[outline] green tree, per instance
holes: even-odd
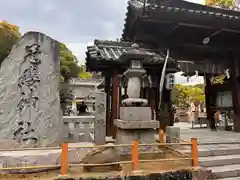
[[[85,65],[81,65],[80,70],[79,77],[84,79],[88,79],[93,77],[93,75],[89,72],[86,71],[86,66]]]
[[[20,39],[21,35],[19,31],[19,27],[15,25],[9,24],[9,23],[5,21],[1,21],[0,24],[0,64],[9,54],[14,44]],[[60,60],[61,78],[64,82],[68,82],[68,81],[71,77],[75,77],[79,76],[80,68],[77,64],[77,59],[73,54],[67,47],[64,43],[60,43]],[[70,99],[71,95],[70,91],[67,87],[65,88],[61,88],[60,91],[61,106],[64,108],[66,104],[66,100]]]
[[[178,84],[177,83],[174,87],[174,89],[172,91],[172,103],[183,108],[188,108],[189,104],[189,94],[187,86],[182,85]]]
[[[227,9],[234,9],[236,7],[235,0],[207,0],[206,3],[206,5],[212,6],[216,6]]]
[[[19,27],[15,25],[11,24],[6,21],[1,21],[0,24],[0,64],[7,57],[11,50],[14,44],[20,39],[21,35],[19,31]],[[77,60],[73,53],[69,50],[65,44],[61,43],[60,44],[60,61],[61,75],[63,80],[67,81],[69,78],[78,76],[79,72],[80,72],[80,68],[77,64]]]
[[[70,89],[69,90],[68,82],[70,78],[74,77],[78,77],[79,74],[81,69],[78,65],[77,63],[78,63],[77,59],[73,54],[67,47],[65,44],[61,43],[60,44],[60,60],[61,78],[62,82],[64,82],[61,87],[60,90],[60,97],[62,112],[63,110],[64,114],[67,109],[68,101],[71,100],[72,100],[72,93]]]
[[[188,89],[189,96],[190,102],[196,103],[199,104],[201,102],[205,102],[205,95],[204,88],[200,88],[195,86],[189,86]]]
[[[77,63],[77,59],[73,54],[67,47],[65,44],[61,43],[60,44],[60,64],[62,80],[66,82],[72,77],[77,77],[80,71],[80,68]]]
[[[1,64],[3,60],[7,57],[11,50],[13,45],[20,39],[21,35],[19,31],[19,27],[15,25],[11,24],[10,24],[6,21],[0,21],[0,64]]]
[[[177,83],[172,91],[172,103],[182,108],[188,108],[190,105],[190,103],[204,103],[205,101],[204,85],[200,85],[188,86],[178,84]]]

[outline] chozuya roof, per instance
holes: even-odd
[[[108,62],[114,63],[115,62],[121,62],[121,57],[125,54],[130,50],[132,49],[133,42],[125,42],[111,41],[99,40],[95,40],[94,42],[94,46],[91,46],[87,47],[88,51],[86,52],[87,56],[86,62],[87,66],[92,63],[89,61],[93,61],[101,63]],[[228,64],[215,64],[208,60],[206,61],[202,61],[197,63],[195,62],[185,61],[175,60],[171,58],[170,57],[169,61],[171,64],[175,64],[175,67],[181,71],[182,71],[190,75],[194,75],[196,70],[200,74],[210,73],[213,74],[223,74],[228,67]],[[162,64],[166,56],[165,54],[161,52],[157,53],[156,51],[144,48],[141,48],[141,44],[139,50],[142,54],[147,54],[152,56],[152,58],[151,59],[147,59],[142,63],[147,64]]]
[[[92,60],[97,60],[116,61],[121,61],[124,55],[129,53],[133,48],[134,43],[130,42],[107,41],[102,40],[95,40],[94,42],[94,46],[91,46],[87,47],[87,61]],[[152,64],[161,64],[164,60],[166,56],[164,53],[160,52],[156,52],[156,51],[144,48],[141,48],[141,44],[138,49],[138,53],[144,56],[146,55],[151,57],[153,57],[149,59],[143,60],[143,63]],[[171,58],[170,57],[169,62],[175,63],[175,60]]]

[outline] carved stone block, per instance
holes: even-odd
[[[133,140],[138,140],[139,144],[151,144],[156,143],[156,139],[154,137],[155,133],[154,129],[135,129],[125,130],[119,129],[117,130],[116,139],[116,144],[132,144]],[[118,148],[121,155],[125,155],[131,153],[131,146],[127,147],[120,147]],[[139,148],[140,152],[144,152],[153,151],[157,148],[153,146],[140,146]]]
[[[179,142],[180,136],[180,127],[178,127],[168,126],[166,129],[166,142],[169,143],[181,143]],[[179,145],[170,145],[175,148],[179,147]]]
[[[114,125],[121,129],[151,129],[158,128],[159,126],[159,121],[152,120],[148,121],[129,121],[117,119],[114,119]]]
[[[120,118],[121,120],[134,121],[146,121],[151,120],[151,108],[149,107],[120,107]]]
[[[94,138],[95,144],[99,145],[101,144],[105,144],[106,132],[106,93],[104,92],[97,92],[96,95],[95,107],[96,107],[95,117],[94,126]]]
[[[3,62],[0,69],[0,109],[2,113],[0,115],[0,140],[6,141],[14,140],[17,145],[21,147],[52,146],[60,144],[62,139],[62,132],[63,124],[59,98],[59,80],[60,72],[59,49],[58,42],[55,41],[41,33],[35,32],[27,32],[21,39],[18,44],[14,46],[10,54]],[[3,143],[8,147],[7,143]]]

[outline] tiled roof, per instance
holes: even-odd
[[[211,7],[207,9],[203,10],[191,8],[175,7],[171,6],[171,3],[169,4],[168,5],[163,3],[162,5],[150,4],[146,4],[146,9],[154,9],[159,8],[159,11],[174,12],[182,12],[199,14],[205,15],[214,16],[217,18],[224,18],[240,20],[240,12],[234,11]],[[135,1],[130,0],[129,3],[129,5],[133,8],[138,9],[138,10],[143,8],[144,6],[144,4],[142,2],[134,0]],[[193,4],[188,2],[185,4]],[[197,6],[201,6],[205,7],[203,5],[199,5]]]
[[[131,46],[135,43],[129,42],[107,41],[99,40],[95,40],[94,45],[95,46],[91,46],[87,47],[87,54],[89,57],[87,58],[98,60],[102,60],[117,61],[122,60],[119,58],[123,55],[128,53],[132,48]],[[154,64],[158,64],[163,62],[165,58],[165,57],[164,53],[160,52],[157,53],[152,50],[144,48],[140,48],[142,47],[140,45],[139,52],[142,52],[140,53],[145,54],[154,57],[149,60],[145,61],[143,61],[143,63]],[[171,58],[170,58],[169,62],[175,62],[175,60]]]
[[[240,16],[240,12],[231,10],[221,9],[219,8],[206,6],[189,2],[183,1],[180,0],[176,1],[173,0],[173,4],[172,1],[166,1],[158,5],[154,3],[150,4],[147,3],[145,6],[145,12],[148,12],[156,9],[160,12],[173,13],[180,13],[190,15],[188,16],[194,15],[198,15],[204,17],[202,18],[208,17],[217,19],[222,20],[229,20],[234,21],[239,24]],[[139,12],[139,16],[144,16],[143,13],[144,3],[139,0],[129,0],[126,15],[124,27],[123,32],[122,39],[124,39],[124,35],[126,30],[127,30],[129,14],[131,10],[132,9],[137,10],[135,11]],[[180,2],[180,4],[179,4],[175,2]]]
[[[101,61],[101,60],[108,61],[121,61],[121,57],[124,53],[128,53],[132,48],[132,45],[135,43],[129,42],[107,41],[101,40],[95,40],[94,45],[95,46],[91,46],[87,47],[88,51],[87,52],[88,55],[87,62],[92,59],[94,60]],[[207,73],[220,75],[218,74],[223,74],[226,69],[228,68],[228,64],[222,64],[224,63],[219,64],[213,63],[210,61],[192,62],[173,60],[175,59],[170,58],[169,62],[175,64],[175,67],[178,67],[179,71],[182,71],[188,74],[192,74],[196,71],[198,71],[200,75],[201,74]],[[143,61],[143,63],[148,64],[162,64],[166,56],[165,54],[161,52],[157,53],[153,50],[147,49],[140,46],[139,50],[142,52],[152,54],[153,58],[146,60]]]

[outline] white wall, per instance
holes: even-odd
[[[86,98],[91,95],[92,96],[96,97],[95,96],[96,92],[96,88],[92,86],[72,86],[71,88],[74,95],[76,95],[76,97],[77,99],[82,98]]]

